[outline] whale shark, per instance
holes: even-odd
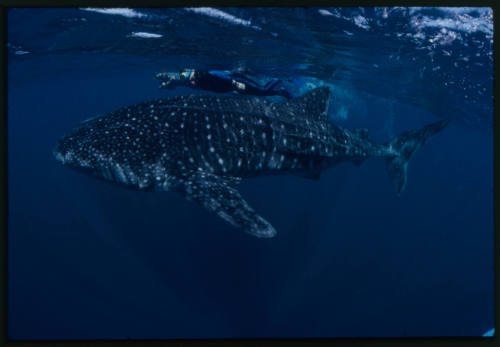
[[[385,160],[389,177],[399,195],[406,187],[408,162],[414,153],[434,135],[444,129],[450,121],[442,120],[426,125],[419,129],[406,131],[387,143],[379,144],[372,140],[367,129],[349,130],[335,124],[327,118],[331,90],[327,87],[319,87],[286,102],[273,102],[261,97],[190,95],[156,99],[121,108],[108,114],[97,116],[82,122],[60,139],[53,150],[54,157],[65,165],[85,171],[93,176],[139,190],[168,191],[177,192],[187,199],[200,204],[234,226],[257,237],[268,238],[276,235],[276,229],[249,205],[239,193],[238,186],[242,179],[264,175],[280,175],[289,174],[317,180],[323,171],[343,162],[350,162],[359,166],[368,158],[379,157]]]

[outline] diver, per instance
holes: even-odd
[[[290,99],[294,97],[290,92],[283,87],[277,88],[282,81],[278,79],[270,81],[263,86],[238,72],[231,71],[209,70],[203,70],[185,69],[179,73],[175,73],[163,72],[155,74],[155,78],[161,81],[159,88],[173,88],[176,86],[183,86],[223,93],[230,92],[247,95],[268,96],[278,95]]]

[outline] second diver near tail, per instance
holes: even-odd
[[[282,81],[278,79],[270,81],[263,86],[238,72],[231,71],[209,70],[203,70],[185,69],[179,73],[161,72],[154,76],[161,81],[159,88],[173,88],[176,86],[184,86],[192,88],[200,89],[223,93],[230,92],[247,95],[268,96],[278,95],[290,99],[294,96],[283,87],[277,88]]]

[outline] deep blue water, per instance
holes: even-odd
[[[8,332],[11,339],[101,339],[154,338],[450,336],[479,336],[493,327],[493,291],[492,10],[485,8],[442,9],[416,8],[178,9],[104,11],[81,9],[12,9],[8,16],[8,175],[9,221],[8,244]],[[346,163],[324,172],[319,181],[290,176],[259,177],[243,181],[240,191],[247,201],[279,231],[273,239],[257,239],[226,224],[223,220],[173,193],[138,192],[98,180],[60,165],[51,154],[56,141],[82,120],[142,101],[174,95],[208,93],[189,89],[159,90],[152,74],[159,71],[175,71],[187,67],[246,71],[264,80],[271,78],[293,79],[287,87],[299,94],[323,84],[332,88],[330,120],[348,128],[367,127],[375,140],[385,142],[404,131],[444,118],[454,121],[414,155],[409,165],[407,189],[398,197],[389,181],[383,159],[369,159],[359,167]],[[163,35],[154,38],[140,33]]]

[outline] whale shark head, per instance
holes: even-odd
[[[68,167],[85,174],[107,181],[118,181],[118,175],[115,175],[116,168],[121,166],[113,161],[103,148],[99,148],[99,143],[87,135],[91,130],[82,131],[81,129],[78,129],[61,138],[53,149],[53,154],[57,161]]]
[[[53,155],[58,161],[67,166],[105,180],[123,184],[141,189],[149,189],[156,185],[163,184],[168,176],[166,167],[159,161],[167,155],[167,144],[159,139],[165,137],[165,129],[158,123],[156,115],[149,106],[145,109],[140,105],[134,108],[124,108],[109,114],[92,118],[81,123],[69,133],[61,138],[53,149]]]
[[[116,182],[141,188],[146,188],[151,185],[151,181],[149,177],[133,170],[130,164],[120,159],[115,148],[104,143],[97,137],[91,136],[92,128],[84,130],[78,129],[60,139],[53,150],[53,154],[56,159],[64,165],[86,174],[102,179],[106,181]]]
[[[53,150],[53,154],[56,159],[63,164],[72,168],[79,169],[84,172],[107,180],[116,181],[123,181],[120,177],[119,168],[124,165],[120,161],[120,157],[117,152],[120,147],[123,147],[125,138],[120,134],[112,134],[110,128],[102,126],[103,120],[98,118],[85,121],[59,140]]]
[[[56,159],[63,164],[74,168],[91,169],[96,168],[97,158],[99,156],[99,152],[95,150],[93,144],[88,142],[88,137],[86,133],[90,132],[90,128],[83,132],[78,129],[61,138],[53,149],[53,154]]]

